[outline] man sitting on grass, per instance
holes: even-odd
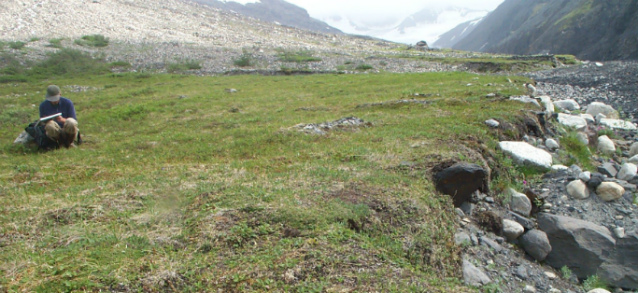
[[[47,87],[46,100],[41,103],[39,107],[40,118],[60,113],[62,115],[46,122],[45,126],[45,130],[47,137],[61,145],[67,147],[75,147],[74,141],[75,141],[79,133],[75,109],[72,101],[61,96],[61,92],[59,87],[55,85],[51,85]]]

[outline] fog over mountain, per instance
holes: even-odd
[[[350,34],[370,36],[396,42],[411,44],[424,40],[431,44],[435,42],[441,35],[463,22],[475,20],[484,16],[498,5],[503,0],[488,0],[476,1],[456,0],[443,3],[430,0],[398,0],[390,2],[380,1],[366,1],[354,0],[345,2],[332,0],[319,1],[295,0],[192,0],[201,3],[205,3],[215,7],[236,12],[265,21],[277,22],[282,24],[315,31],[331,33],[345,32]]]
[[[346,15],[336,15],[323,20],[328,24],[341,30],[347,33],[362,35],[368,35],[391,41],[402,43],[413,44],[424,39],[429,44],[433,43],[438,39],[440,35],[450,30],[459,24],[468,21],[474,20],[484,16],[489,12],[486,10],[475,10],[454,6],[447,6],[445,7],[438,7],[426,8],[416,12],[404,18],[394,18],[374,20],[365,19],[359,20],[350,18]]]

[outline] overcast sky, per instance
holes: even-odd
[[[408,16],[429,6],[436,5],[453,5],[480,10],[493,10],[504,0],[449,0],[447,1],[435,0],[336,0],[286,0],[286,1],[304,8],[308,11],[310,15],[316,18],[322,18],[333,15],[338,11],[351,16],[388,17],[388,16],[403,17]]]
[[[289,2],[306,9],[313,18],[322,19],[336,15],[345,15],[360,19],[377,17],[384,18],[401,18],[406,17],[429,6],[446,6],[453,5],[480,10],[493,10],[505,0],[400,0],[285,0]],[[256,2],[260,0],[225,0],[245,3]]]

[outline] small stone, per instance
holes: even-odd
[[[492,204],[495,203],[495,199],[492,197],[487,197],[483,200],[487,203],[488,203]]]
[[[547,139],[545,142],[546,147],[550,150],[556,150],[560,148],[560,147],[559,143],[555,140],[553,139]]]
[[[580,117],[584,119],[589,123],[593,123],[592,124],[596,122],[595,118],[593,118],[595,117],[589,114],[581,114]]]
[[[616,237],[617,238],[621,239],[626,237],[625,229],[622,227],[617,227],[615,228],[614,229],[614,233]]]
[[[492,249],[493,250],[497,253],[500,253],[502,250],[503,252],[503,247],[493,240],[489,238],[485,237],[480,237],[479,239],[481,244]]]
[[[567,193],[572,197],[576,199],[582,200],[583,199],[589,198],[589,191],[586,184],[582,181],[579,179],[573,181],[567,185]]]
[[[598,172],[599,172],[604,175],[614,178],[618,173],[618,171],[613,163],[607,162],[597,167]]]
[[[559,289],[553,288],[549,290],[548,293],[562,293]]]
[[[529,275],[528,271],[525,266],[521,265],[515,268],[513,274],[523,280],[527,280],[529,277]]]
[[[480,269],[475,266],[468,260],[464,258],[463,263],[463,274],[464,282],[471,286],[475,286],[479,287],[487,284],[491,282],[491,279]]]
[[[636,176],[638,175],[638,166],[632,163],[626,163],[621,166],[621,168],[616,177],[617,178],[621,180],[627,181],[631,180]]]
[[[492,119],[488,119],[490,120],[485,121],[485,124],[490,127],[494,128],[498,128],[500,125],[500,123],[496,120]]]
[[[535,293],[537,292],[535,287],[530,285],[526,285],[524,289],[523,288],[523,293]]]
[[[575,100],[571,99],[565,99],[567,100],[562,100],[554,102],[554,106],[562,110],[571,111],[580,110],[580,106]]]
[[[599,137],[598,138],[598,151],[599,151],[604,154],[608,155],[612,155],[616,152],[616,148],[614,143],[608,136],[604,135]]]
[[[595,189],[603,182],[604,182],[605,178],[601,173],[592,173],[591,176],[590,180],[587,183],[587,184],[590,188]]]
[[[526,233],[519,238],[520,243],[524,250],[538,261],[543,261],[547,256],[551,252],[552,248],[546,233],[540,230],[531,230]]]
[[[566,171],[569,170],[569,167],[562,165],[554,165],[551,167],[551,171],[554,172]]]
[[[576,165],[573,165],[569,168],[571,172],[574,176],[576,176],[583,172],[583,171],[580,167]]]
[[[600,288],[596,288],[596,289],[591,290],[586,293],[611,293],[611,292],[605,289]]]
[[[524,227],[519,223],[515,221],[507,219],[503,219],[503,234],[507,239],[508,241],[512,241],[516,239],[522,235],[525,231]]]
[[[603,182],[597,187],[596,192],[599,198],[607,202],[616,200],[621,198],[625,192],[624,188],[618,184],[613,182]]]
[[[636,155],[634,156],[629,159],[628,160],[629,163],[638,164],[638,155]]]
[[[594,102],[589,105],[588,105],[586,113],[596,117],[600,114],[604,115],[606,117],[604,118],[620,119],[619,112],[617,111],[612,107],[603,103],[598,102]]]
[[[462,246],[465,245],[471,245],[472,243],[471,238],[469,234],[465,232],[460,232],[455,234],[455,241],[456,245]]]
[[[629,156],[634,156],[638,155],[638,142],[634,142],[631,146],[629,152]]]
[[[578,178],[584,182],[588,182],[591,178],[591,172],[587,171],[580,173],[578,177],[580,177]]]
[[[512,189],[509,189],[509,194],[511,198],[510,203],[510,210],[527,217],[531,214],[532,206],[530,199],[524,194],[518,192]]]
[[[579,132],[577,135],[578,140],[584,145],[589,145],[589,138],[587,134],[583,132]]]
[[[553,280],[557,278],[557,275],[555,273],[546,271],[545,273],[544,271],[545,276],[551,280]]]

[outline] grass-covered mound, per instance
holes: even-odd
[[[428,169],[446,159],[472,160],[463,141],[479,142],[494,148],[496,137],[482,122],[490,118],[514,119],[522,106],[517,103],[483,98],[492,91],[505,95],[519,93],[521,79],[463,73],[414,74],[200,77],[176,75],[126,74],[90,75],[76,78],[0,84],[0,182],[0,290],[38,292],[77,291],[156,292],[272,291],[277,292],[471,292],[460,282],[460,254],[454,243],[455,221],[451,199],[435,193]],[[37,118],[37,106],[43,99],[43,91],[51,82],[62,86],[63,95],[74,101],[85,143],[77,148],[42,153],[10,144],[28,122]],[[294,125],[334,121],[348,116],[365,120],[364,126],[333,128],[323,135],[307,134]]]

